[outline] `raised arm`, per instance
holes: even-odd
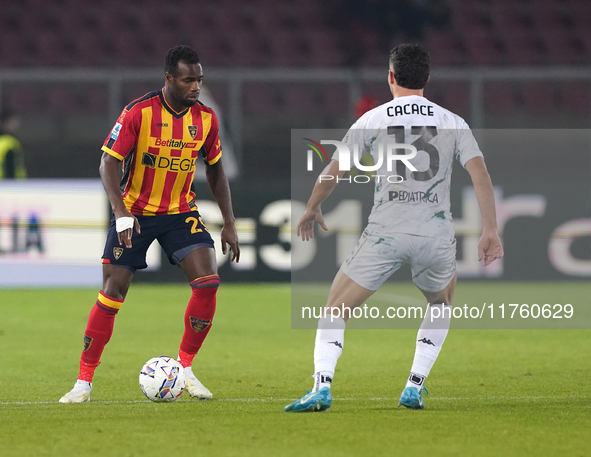
[[[480,208],[482,220],[482,235],[478,247],[479,261],[484,259],[484,265],[487,266],[495,260],[501,258],[504,254],[502,245],[498,234],[497,227],[494,193],[492,183],[484,161],[482,157],[475,157],[467,161],[465,167],[470,175],[474,188],[477,200]]]
[[[117,230],[118,236],[119,244],[124,244],[128,248],[132,248],[132,236],[134,226],[136,232],[140,234],[140,225],[136,217],[131,214],[127,209],[123,201],[120,190],[121,170],[121,161],[108,153],[103,152],[99,169],[99,173],[106,193],[110,202],[116,221],[122,218],[133,218],[133,227],[121,231]]]
[[[223,255],[227,252],[227,244],[232,254],[231,261],[239,262],[240,255],[240,251],[237,234],[235,226],[235,220],[233,212],[229,184],[223,168],[221,159],[212,165],[207,165],[206,171],[206,175],[209,186],[220,209],[224,222],[221,233],[221,243]]]
[[[311,195],[307,204],[306,210],[299,222],[297,226],[297,236],[301,236],[303,240],[307,241],[314,236],[314,222],[317,222],[326,232],[328,229],[324,222],[321,209],[321,204],[332,192],[338,183],[337,178],[341,178],[345,172],[344,170],[339,170],[339,162],[333,159],[321,173],[315,184]]]

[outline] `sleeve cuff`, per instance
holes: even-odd
[[[105,152],[121,161],[124,160],[124,157],[118,153],[114,151],[106,146],[104,146],[100,149],[104,152]]]
[[[208,164],[211,165],[212,165],[219,161],[221,157],[222,153],[221,150],[219,153],[214,159],[208,160]]]

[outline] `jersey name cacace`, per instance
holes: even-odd
[[[393,106],[389,106],[387,109],[387,115],[391,117],[414,114],[417,114],[425,116],[434,116],[433,110],[432,106],[425,105],[421,105],[414,103],[412,104],[399,105]]]

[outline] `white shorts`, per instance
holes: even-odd
[[[456,274],[456,242],[455,237],[449,240],[419,236],[402,233],[392,233],[388,235],[369,233],[366,228],[352,252],[341,266],[341,270],[356,283],[369,290],[377,290],[396,271],[406,263],[410,264],[414,284],[422,290],[429,292],[439,292],[447,286]]]

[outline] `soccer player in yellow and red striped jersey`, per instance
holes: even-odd
[[[89,401],[93,375],[105,346],[111,338],[115,316],[122,306],[135,271],[146,267],[146,252],[151,243],[157,238],[171,263],[179,265],[193,290],[184,317],[185,328],[180,345],[179,360],[185,369],[189,395],[200,398],[212,398],[211,392],[201,384],[192,371],[192,363],[210,329],[216,306],[216,294],[219,283],[213,241],[199,214],[191,186],[199,155],[204,160],[208,184],[218,204],[224,221],[220,239],[223,254],[231,250],[233,261],[238,262],[240,254],[228,182],[222,166],[218,121],[214,111],[197,101],[204,76],[197,52],[188,46],[178,46],[168,51],[165,61],[165,84],[162,90],[149,93],[126,106],[102,147],[103,154],[99,171],[114,214],[103,254],[103,284],[87,323],[78,377],[74,388],[59,400],[63,403],[77,403]]]

